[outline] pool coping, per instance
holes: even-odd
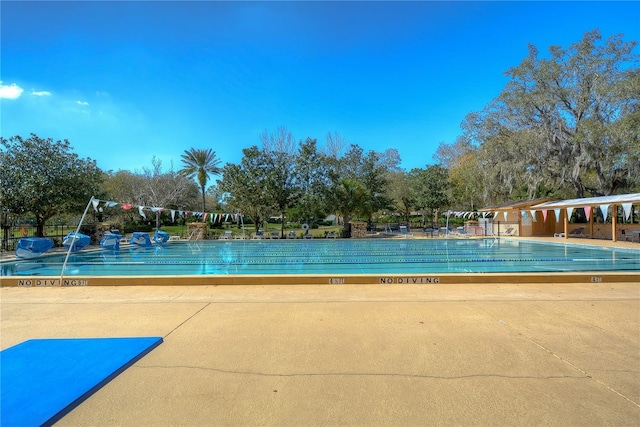
[[[259,285],[392,285],[400,286],[405,285],[479,284],[530,283],[640,283],[638,272],[594,272],[530,273],[449,273],[423,275],[397,274],[376,275],[366,274],[351,274],[347,275],[331,274],[286,275],[203,275],[157,276],[73,276],[63,277],[62,287],[95,286],[206,286]],[[2,278],[1,287],[60,287],[60,276],[8,276]]]

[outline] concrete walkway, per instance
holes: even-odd
[[[485,426],[528,425],[589,426],[597,425],[640,426],[640,283],[474,285],[273,286],[100,287],[66,288],[0,288],[2,349],[32,338],[150,336],[162,336],[165,342],[89,398],[60,421],[59,426],[209,426],[213,425],[326,426],[353,425],[363,426],[464,425]]]

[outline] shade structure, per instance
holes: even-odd
[[[640,203],[640,193],[632,193],[630,194],[616,195],[597,197],[584,198],[553,201],[543,203],[532,206],[531,208],[537,210],[544,209],[567,208],[574,208],[588,206],[617,205],[621,205],[625,203]]]
[[[610,206],[614,213],[617,206],[622,206],[625,211],[625,216],[628,217],[630,213],[630,207],[634,204],[640,204],[640,193],[630,193],[628,194],[615,195],[596,197],[571,199],[547,202],[535,205],[530,208],[533,210],[558,210],[567,209],[567,215],[565,215],[564,234],[565,238],[568,237],[568,220],[572,211],[576,208],[584,208],[586,212],[590,212],[594,208],[600,209],[605,219],[607,218],[607,211]],[[616,241],[616,233],[617,215],[612,214],[612,240]],[[593,216],[590,216],[590,224],[593,224]]]

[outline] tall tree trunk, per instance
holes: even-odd
[[[202,210],[204,216],[205,208],[205,189],[204,184],[202,187],[201,185],[202,195]]]
[[[351,217],[351,213],[344,213],[343,216],[343,227],[344,237],[351,237],[351,223],[350,225]]]
[[[283,238],[284,238],[285,217],[285,216],[285,211],[281,212],[281,226],[280,237]]]
[[[45,224],[44,223],[44,219],[38,216],[36,216],[36,228],[35,237],[44,237],[44,228]]]
[[[576,198],[584,198],[585,191],[584,186],[581,181],[580,177],[579,176],[575,178],[574,178],[572,183],[576,192]]]

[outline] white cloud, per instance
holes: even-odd
[[[89,104],[89,103],[85,101],[81,101],[79,100],[75,102],[79,105],[86,106],[90,105]]]
[[[38,96],[51,96],[51,92],[47,91],[38,91],[32,90],[31,95]]]
[[[15,99],[21,96],[24,90],[18,86],[14,83],[10,85],[4,85],[0,80],[0,98]]]

